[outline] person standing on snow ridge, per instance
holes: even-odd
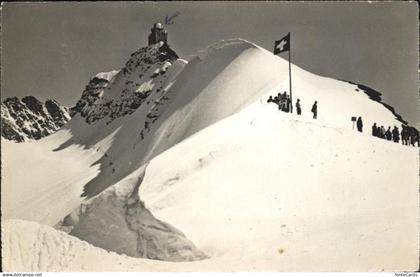
[[[378,133],[378,128],[375,122],[374,125],[372,127],[372,136],[378,137],[379,136]]]
[[[383,139],[385,139],[385,130],[384,126],[381,126],[379,130],[379,137]]]
[[[393,128],[392,133],[393,140],[394,142],[399,143],[399,139],[400,140],[398,127],[394,126],[394,130]]]
[[[392,138],[391,127],[389,126],[387,131],[385,133],[385,138],[389,141],[391,141]]]
[[[410,144],[413,146],[415,146],[416,142],[418,147],[420,143],[419,140],[419,134],[418,130],[413,127],[410,127],[409,130],[409,136]]]
[[[296,106],[297,115],[301,115],[301,108],[300,99],[297,99]]]
[[[313,114],[313,118],[316,119],[317,117],[317,101],[315,101],[312,107],[311,111]]]
[[[288,96],[285,90],[284,93],[280,96],[282,97],[281,100],[282,98],[281,106],[281,110],[285,112],[286,111],[287,99]]]
[[[286,110],[284,111],[289,112],[291,111],[291,107],[292,105],[291,100],[289,95],[287,95],[286,102]]]
[[[408,145],[408,132],[407,127],[403,125],[402,128],[401,134],[402,144],[404,145]]]
[[[361,132],[362,132],[363,128],[363,124],[362,119],[361,117],[358,117],[357,123],[356,123],[358,131]]]

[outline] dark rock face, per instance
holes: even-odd
[[[100,93],[109,85],[109,81],[105,79],[101,79],[97,77],[93,77],[90,81],[83,92],[81,98],[71,110],[71,115],[78,113],[83,117],[85,117],[88,123],[95,121],[88,117],[90,111],[92,107],[95,102],[99,97]]]
[[[58,130],[62,126],[70,120],[69,112],[67,108],[62,106],[54,100],[47,100],[45,104],[32,96],[26,96],[20,100],[16,97],[9,98],[5,99],[1,105],[1,136],[3,138],[17,142],[21,142],[29,140],[36,140],[51,134]]]
[[[56,123],[63,125],[68,122],[68,109],[62,107],[57,101],[48,99],[50,100],[46,100],[45,105],[45,107],[50,115]]]
[[[16,97],[5,99],[1,105],[1,134],[3,138],[19,142],[41,138],[53,133],[67,123],[71,117],[77,114],[84,118],[86,122],[90,124],[98,120],[106,118],[108,124],[117,118],[133,113],[143,104],[152,93],[163,93],[162,85],[167,77],[166,71],[179,56],[167,44],[159,43],[142,48],[132,54],[122,70],[108,73],[101,73],[92,78],[84,90],[80,99],[74,107],[68,108],[62,106],[54,100],[48,100],[44,103],[32,96],[24,96],[21,100]]]
[[[105,118],[108,124],[117,118],[134,113],[145,101],[149,95],[163,89],[161,86],[167,76],[165,75],[166,71],[179,56],[166,44],[161,43],[142,48],[132,54],[124,67],[119,72],[115,72],[111,74],[107,73],[104,75],[99,74],[92,78],[83,92],[81,98],[70,111],[71,115],[79,114],[90,124]]]
[[[26,107],[34,113],[38,115],[42,115],[45,116],[44,107],[43,103],[34,97],[32,96],[27,96],[22,98],[22,102],[26,105]]]

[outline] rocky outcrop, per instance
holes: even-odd
[[[49,135],[55,132],[70,120],[71,117],[67,108],[61,105],[55,100],[48,100],[44,103],[32,96],[25,96],[21,100],[15,97],[5,99],[1,105],[1,136],[3,138],[17,142],[21,142],[31,140],[36,140]]]
[[[119,71],[98,74],[91,79],[82,94],[81,98],[76,104],[71,112],[75,114],[78,113],[90,124],[99,120],[104,119],[109,123],[118,118],[132,113],[145,102],[150,94],[162,92],[164,88],[162,86],[167,78],[166,72],[173,62],[178,59],[178,55],[166,44],[161,43],[142,48],[132,54],[124,67]]]

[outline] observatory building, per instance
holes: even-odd
[[[162,24],[158,22],[159,23],[155,23],[151,29],[151,32],[148,37],[148,45],[151,46],[149,45],[155,44],[162,41],[163,42],[166,44],[167,44],[167,38],[168,34],[166,28],[165,30]]]

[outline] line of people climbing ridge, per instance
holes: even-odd
[[[419,146],[420,142],[419,141],[419,132],[415,128],[407,126],[402,125],[402,129],[401,133],[396,125],[392,130],[390,125],[386,131],[384,126],[377,126],[375,122],[372,127],[372,136],[376,137],[397,143],[401,140],[403,145],[408,145],[415,146],[415,145]],[[359,116],[356,123],[358,132],[363,132],[363,125],[362,118]]]
[[[401,140],[403,145],[407,145],[416,146],[420,146],[420,139],[418,130],[416,128],[402,125],[402,129],[401,133],[396,125],[391,131],[390,125],[386,131],[384,126],[378,127],[375,122],[372,127],[372,136],[376,137],[397,143]],[[292,103],[289,95],[285,91],[283,94],[279,93],[275,97],[269,96],[267,103],[274,103],[278,105],[278,109],[284,112],[291,112]],[[363,124],[362,117],[359,116],[356,121],[355,117],[351,119],[357,122],[356,123],[357,129],[359,132],[363,132]],[[316,119],[318,110],[317,101],[315,101],[312,106],[311,110],[314,119]],[[300,99],[297,99],[295,106],[297,115],[301,115],[302,113],[301,104]]]
[[[390,141],[394,141],[395,143],[399,143],[400,139],[401,139],[403,145],[408,145],[415,146],[420,144],[419,139],[419,133],[415,128],[407,126],[402,125],[402,131],[400,132],[398,128],[395,125],[392,131],[390,125],[386,131],[385,130],[384,126],[377,126],[375,122],[372,127],[372,136],[373,136]]]
[[[275,97],[269,96],[267,103],[274,103],[278,105],[278,109],[284,112],[291,112],[292,103],[291,102],[290,95],[286,93],[286,90],[283,94],[279,93]],[[317,117],[317,102],[316,100],[312,106],[311,111],[313,114],[313,118],[316,119]],[[296,109],[297,115],[301,115],[302,113],[300,99],[297,99],[296,105]]]
[[[385,130],[384,126],[378,127],[375,122],[372,127],[372,136],[378,137],[386,140],[391,141],[391,140],[397,143],[399,143],[400,139],[400,133],[398,129],[395,125],[392,131],[390,125],[386,131]]]

